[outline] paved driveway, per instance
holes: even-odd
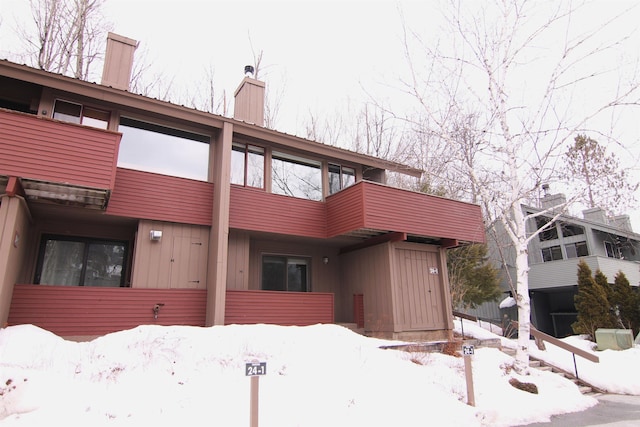
[[[593,427],[597,426],[618,427],[635,427],[640,426],[640,396],[619,395],[611,394],[604,394],[597,397],[599,404],[582,412],[560,415],[552,417],[550,422],[530,424],[526,427],[584,427],[589,426]]]

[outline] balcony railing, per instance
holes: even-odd
[[[611,283],[618,271],[622,271],[632,285],[640,282],[640,262],[636,261],[630,261],[593,255],[590,256],[538,263],[530,265],[530,289],[554,287],[561,287],[577,285],[577,265],[580,260],[584,260],[593,272],[599,269],[606,275]]]
[[[117,158],[121,134],[114,132],[78,125],[66,123],[22,113],[0,109],[0,175],[12,176],[47,184],[63,184],[67,187],[112,190],[114,185]]]

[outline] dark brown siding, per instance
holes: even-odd
[[[186,325],[203,326],[205,322],[205,312],[206,290],[184,289],[170,289],[97,288],[35,285],[15,285],[8,321],[9,325],[29,323],[41,327],[61,336],[80,336],[101,335],[120,330],[128,329],[144,324],[169,325]],[[156,303],[166,304],[160,308],[158,318],[154,319],[153,308]]]
[[[232,186],[230,198],[230,227],[247,230],[260,231],[309,237],[326,238],[326,214],[324,202],[307,200],[291,197],[267,193],[260,190]]]
[[[107,208],[108,214],[147,219],[202,225],[211,225],[213,197],[213,184],[206,182],[127,169],[117,168],[115,187]]]
[[[0,110],[0,133],[2,137],[0,144],[0,174],[52,182],[63,183],[101,189],[113,189],[117,155],[122,134],[89,127],[65,123],[21,113]]]
[[[309,293],[266,291],[227,291],[226,298],[225,324],[253,324],[260,323],[303,326],[321,323],[334,323],[334,295],[330,293]]]

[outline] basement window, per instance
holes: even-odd
[[[275,291],[310,292],[309,279],[309,270],[310,260],[306,258],[293,257],[270,255],[264,255],[262,261],[262,289]]]
[[[39,253],[35,283],[45,285],[111,287],[119,287],[124,286],[125,263],[127,259],[128,244],[124,241],[115,241],[64,236],[57,236],[45,235],[42,239]]]

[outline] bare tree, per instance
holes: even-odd
[[[30,4],[34,28],[22,27],[19,31],[34,65],[45,70],[72,76],[80,79],[89,80],[94,72],[92,65],[101,57],[106,39],[106,34],[112,26],[104,18],[102,14],[103,0],[30,0]]]
[[[621,89],[610,92],[609,98],[601,98],[589,108],[586,104],[576,108],[579,95],[609,81],[613,71],[625,64],[612,63],[607,54],[623,45],[626,38],[606,39],[607,32],[622,14],[591,24],[580,21],[583,8],[566,2],[533,2],[525,0],[499,0],[475,3],[452,0],[445,12],[448,39],[437,43],[424,39],[405,25],[405,50],[410,76],[402,81],[404,91],[412,97],[418,107],[413,122],[429,126],[424,131],[460,148],[459,166],[474,185],[472,192],[483,206],[490,226],[501,225],[515,251],[516,297],[519,321],[519,336],[515,367],[519,372],[528,373],[530,321],[527,244],[543,230],[528,231],[526,225],[533,216],[524,214],[522,206],[536,198],[542,183],[557,180],[563,154],[572,137],[607,110],[637,104],[638,84],[635,76]],[[459,127],[450,125],[460,111],[478,111],[469,127],[474,133],[461,134]],[[535,214],[556,218],[566,210],[566,203]],[[417,42],[418,49],[409,48]]]
[[[580,199],[590,208],[594,208],[598,206],[620,208],[620,206],[628,205],[634,201],[634,195],[640,184],[631,182],[628,172],[620,168],[620,163],[614,153],[607,153],[606,147],[595,140],[583,134],[575,136],[574,143],[566,152],[566,161],[565,180],[576,184],[577,193],[586,195]]]

